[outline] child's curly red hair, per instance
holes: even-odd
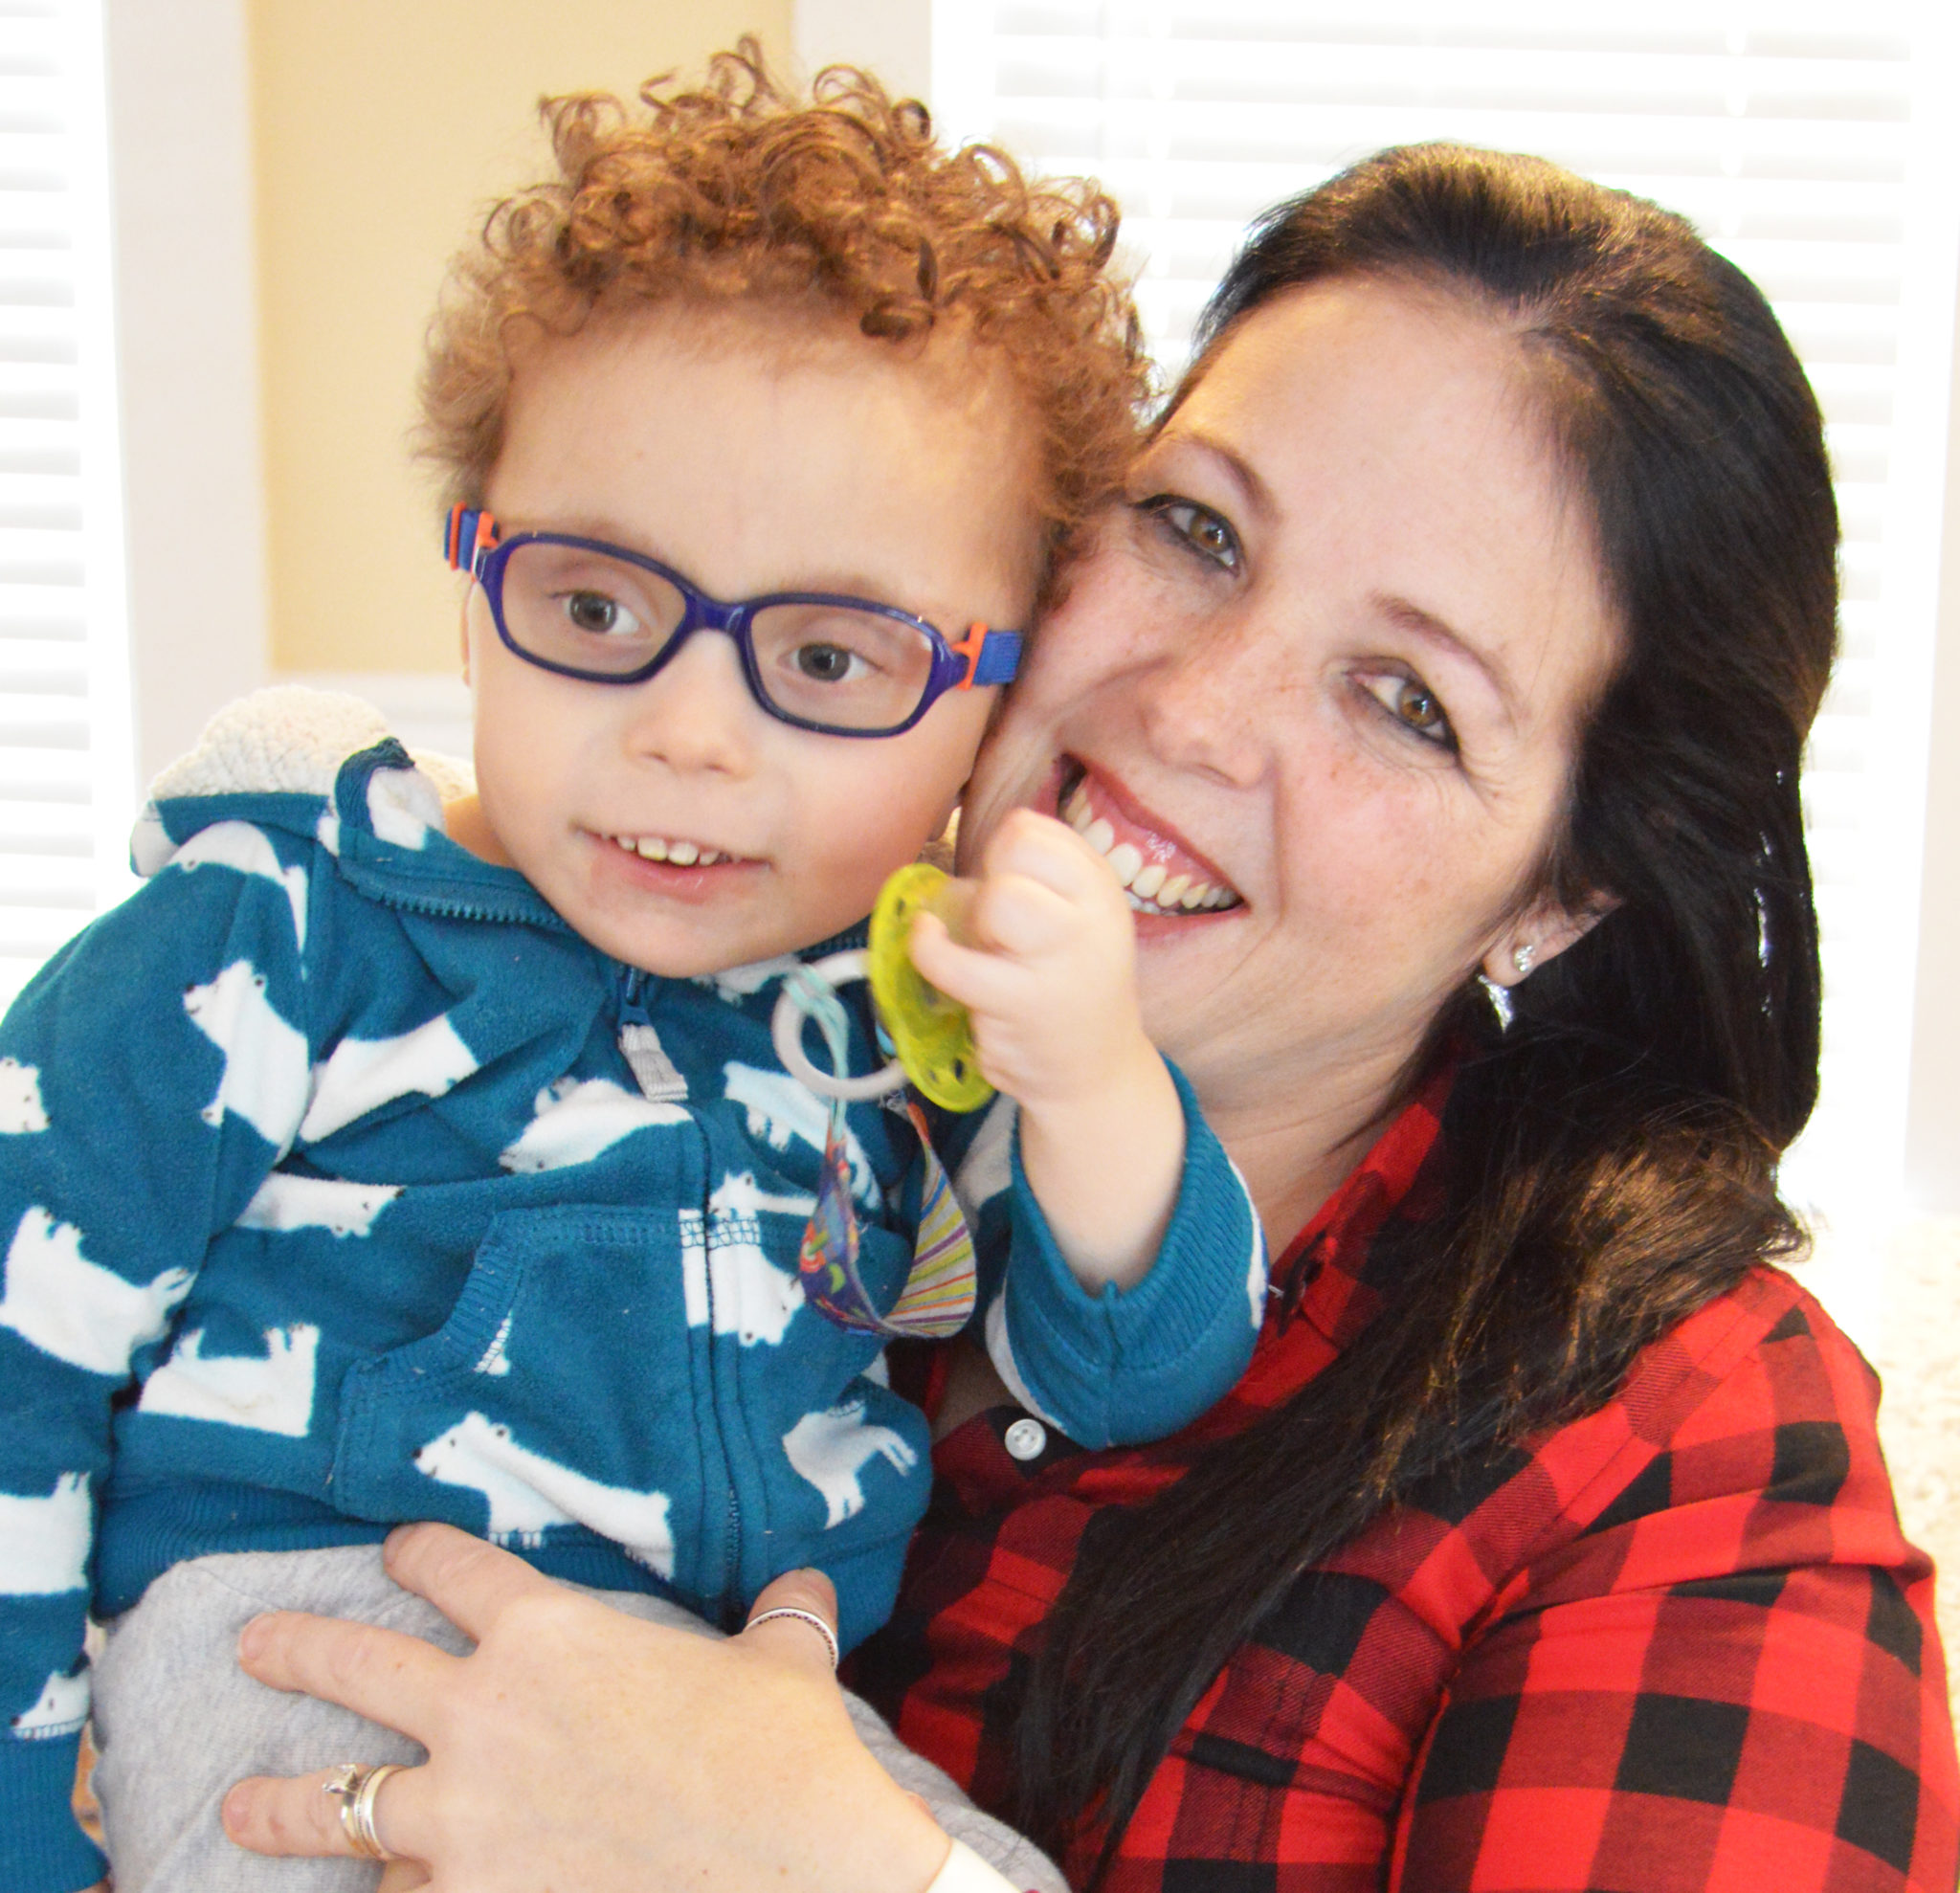
[[[478,503],[500,451],[512,374],[511,339],[525,323],[561,335],[577,329],[602,301],[739,298],[814,302],[898,347],[953,318],[1004,364],[1039,430],[1046,490],[1034,496],[1047,523],[1053,570],[1068,556],[1086,519],[1119,483],[1149,380],[1128,288],[1110,273],[1120,212],[1088,180],[1028,181],[1009,155],[986,145],[944,150],[922,103],[892,100],[869,75],[840,66],[820,73],[808,101],[788,94],[768,74],[753,38],[712,59],[703,85],[684,91],[663,77],[640,89],[641,114],[609,94],[579,94],[543,102],[560,174],[497,205],[479,242],[457,257],[429,340],[422,388],[424,453],[446,471],[444,503]]]

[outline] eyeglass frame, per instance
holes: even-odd
[[[965,640],[954,644],[931,622],[898,607],[844,594],[812,591],[777,592],[733,602],[717,599],[674,568],[655,559],[604,541],[556,532],[521,532],[506,536],[487,509],[454,504],[445,524],[444,552],[449,567],[482,586],[501,642],[522,660],[553,674],[607,685],[634,685],[647,680],[666,665],[693,634],[703,629],[723,632],[735,641],[751,699],[767,714],[793,727],[847,738],[875,739],[900,735],[915,726],[947,691],[1007,684],[1017,673],[1025,634],[996,630],[974,620]],[[751,635],[753,616],[763,609],[782,605],[819,605],[862,612],[902,623],[927,637],[932,664],[918,705],[906,720],[889,727],[863,729],[820,723],[792,715],[768,700],[760,676]],[[513,553],[526,544],[555,545],[594,552],[655,574],[675,589],[684,600],[683,615],[650,661],[628,673],[599,673],[557,662],[524,649],[513,636],[505,620],[502,598],[503,573]]]

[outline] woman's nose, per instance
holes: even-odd
[[[635,758],[663,762],[678,772],[746,775],[752,766],[757,724],[765,716],[750,693],[735,640],[723,633],[705,629],[689,635],[662,668],[640,684],[626,687],[630,698],[626,743]]]
[[[1235,786],[1247,786],[1263,774],[1267,763],[1269,716],[1277,695],[1284,689],[1274,640],[1256,622],[1215,626],[1161,649],[1138,683],[1142,719],[1153,746],[1166,760],[1180,767],[1200,769]]]

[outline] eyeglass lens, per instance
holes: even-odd
[[[596,678],[624,677],[644,669],[666,647],[686,613],[686,597],[678,588],[653,571],[590,549],[542,540],[516,545],[503,568],[501,601],[505,633],[523,652],[548,663]],[[816,603],[785,603],[755,612],[748,627],[756,679],[771,706],[795,719],[848,729],[882,730],[906,723],[924,696],[932,671],[933,646],[924,632],[901,620],[860,610]]]

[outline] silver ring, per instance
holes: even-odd
[[[404,1769],[402,1764],[368,1765],[349,1763],[338,1766],[323,1785],[326,1793],[339,1799],[341,1824],[357,1858],[388,1862],[403,1858],[387,1848],[378,1837],[374,1817],[376,1797],[383,1781]]]
[[[778,1606],[763,1612],[749,1618],[746,1626],[750,1628],[776,1618],[795,1619],[814,1628],[822,1637],[826,1646],[832,1670],[835,1672],[840,1660],[840,1648],[836,1633],[830,1623],[817,1613],[795,1607]]]

